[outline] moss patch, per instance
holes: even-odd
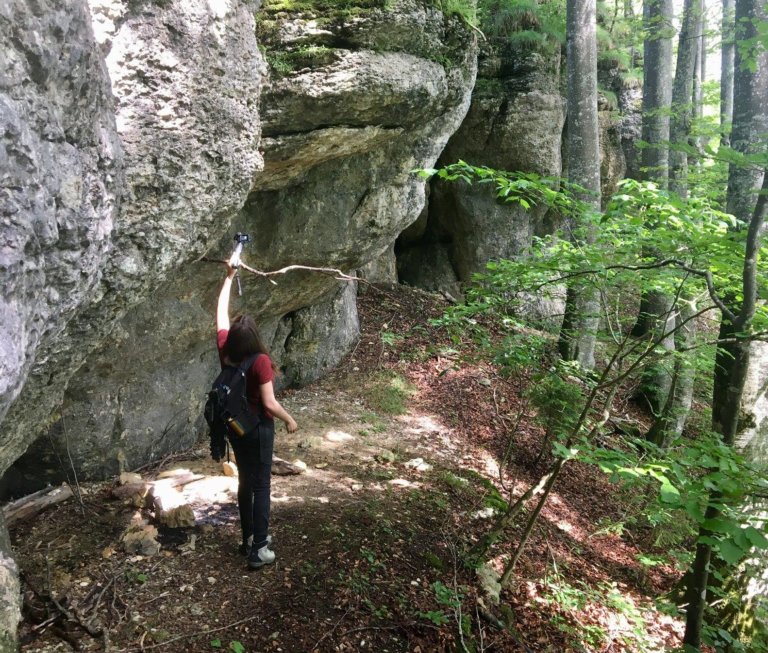
[[[337,49],[321,46],[309,46],[289,51],[266,51],[265,56],[267,61],[275,73],[279,76],[285,76],[295,71],[307,68],[314,69],[326,66],[338,60],[339,56]]]
[[[407,401],[415,392],[414,386],[396,373],[390,372],[379,374],[375,376],[372,383],[362,391],[363,398],[368,406],[377,412],[390,415],[400,415],[407,412]]]

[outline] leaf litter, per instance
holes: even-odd
[[[428,324],[446,306],[439,296],[403,287],[371,290],[360,298],[361,338],[339,367],[318,383],[282,393],[281,400],[301,425],[297,434],[277,433],[275,454],[287,460],[301,459],[308,467],[300,476],[273,476],[271,526],[277,563],[251,573],[237,551],[240,538],[236,504],[236,479],[224,477],[221,466],[208,459],[205,443],[143,474],[148,480],[165,470],[183,468],[205,476],[216,488],[193,497],[194,528],[158,528],[159,555],[126,554],[120,537],[135,515],[153,524],[151,511],[113,497],[114,481],[82,485],[86,519],[72,499],[12,529],[24,592],[24,619],[20,631],[23,652],[78,651],[207,651],[290,652],[361,651],[425,653],[460,650],[531,652],[599,651],[613,653],[635,651],[640,622],[651,652],[680,644],[681,622],[644,610],[679,578],[668,566],[644,568],[636,561],[639,550],[630,537],[598,532],[597,524],[621,519],[623,507],[609,482],[592,468],[575,463],[559,483],[520,562],[512,587],[502,590],[498,606],[483,590],[477,572],[464,564],[462,555],[486,529],[495,505],[535,480],[547,461],[534,465],[544,433],[529,417],[518,421],[512,434],[510,416],[518,413],[527,378],[502,378],[490,364],[458,358],[452,342]],[[497,549],[488,569],[500,570],[511,550],[511,545]],[[594,599],[596,587],[615,602],[612,607]]]

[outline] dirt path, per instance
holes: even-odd
[[[277,563],[251,572],[236,550],[240,539],[235,481],[207,456],[207,445],[165,468],[186,468],[206,477],[184,487],[196,514],[194,528],[159,529],[160,552],[154,555],[126,554],[120,539],[138,509],[113,497],[114,482],[84,486],[84,506],[71,500],[16,528],[11,534],[22,567],[26,604],[22,650],[26,652],[60,651],[267,652],[359,651],[426,653],[452,650],[560,653],[574,651],[638,652],[635,607],[620,614],[588,602],[577,611],[562,605],[563,592],[615,582],[634,607],[674,580],[639,568],[631,545],[615,534],[597,535],[598,524],[618,516],[623,506],[610,501],[612,489],[602,476],[575,465],[551,500],[517,573],[517,581],[497,607],[482,591],[476,572],[462,565],[462,553],[484,529],[494,510],[504,509],[506,490],[519,493],[536,473],[531,464],[541,446],[539,430],[524,420],[513,435],[511,463],[500,486],[498,463],[511,439],[506,427],[519,395],[519,380],[502,379],[481,365],[455,366],[450,343],[434,343],[424,324],[441,309],[434,299],[414,292],[363,301],[363,333],[360,344],[339,369],[318,384],[286,394],[280,399],[301,425],[297,434],[277,433],[275,455],[307,464],[303,475],[273,477],[271,527]],[[641,626],[659,652],[674,643],[679,623],[657,617]],[[509,549],[501,547],[494,563],[501,566]],[[150,510],[139,512],[152,523]]]
[[[433,584],[450,561],[443,539],[455,528],[443,505],[433,505],[424,480],[455,461],[460,446],[434,416],[414,413],[394,417],[370,410],[358,397],[322,384],[294,392],[282,401],[302,426],[296,434],[278,433],[275,455],[305,462],[308,470],[299,476],[274,476],[272,490],[272,530],[278,559],[274,566],[251,573],[237,552],[239,529],[236,505],[236,479],[226,477],[203,448],[165,468],[184,468],[206,476],[183,489],[195,511],[197,526],[191,529],[160,529],[161,552],[155,556],[128,555],[121,550],[120,536],[136,511],[109,497],[110,483],[85,486],[85,524],[76,501],[62,505],[14,531],[14,543],[24,569],[25,580],[40,596],[29,595],[28,603],[41,613],[52,610],[43,598],[53,586],[55,596],[78,608],[79,617],[34,625],[32,613],[24,627],[25,651],[126,650],[199,651],[222,649],[256,651],[370,650],[411,652],[423,638],[422,651],[436,650],[453,639],[449,628],[439,629],[448,618],[438,611],[425,619],[418,616],[436,606]],[[109,639],[88,636],[78,619],[95,631],[107,623]]]

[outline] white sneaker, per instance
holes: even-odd
[[[276,557],[274,552],[268,548],[272,539],[268,538],[268,543],[259,549],[257,550],[251,549],[248,559],[248,566],[253,569],[259,568],[265,565],[274,563]]]
[[[253,542],[253,536],[250,536],[248,539],[246,544],[240,544],[238,548],[239,554],[247,557],[250,553],[252,548]],[[268,534],[266,539],[267,543],[267,546],[271,546],[273,539],[271,534]]]

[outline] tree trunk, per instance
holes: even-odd
[[[644,45],[644,78],[642,108],[642,139],[647,145],[642,151],[641,160],[645,179],[654,180],[663,187],[667,187],[668,171],[668,148],[670,121],[668,111],[671,103],[672,89],[672,66],[673,4],[672,0],[645,0],[643,7],[643,15],[646,34]]]
[[[722,32],[721,63],[720,108],[721,144],[728,146],[730,142],[729,138],[733,113],[734,69],[735,45],[734,41],[735,21],[735,0],[723,0]]]
[[[692,403],[696,373],[696,367],[690,356],[686,355],[678,358],[675,365],[675,380],[672,401],[671,420],[667,437],[673,439],[681,436],[688,418]],[[676,347],[679,351],[694,344],[696,332],[696,323],[692,321],[685,321],[698,310],[692,300],[679,302],[678,319],[682,322],[686,322],[678,330],[676,336]]]
[[[673,8],[672,0],[646,0],[643,4],[643,17],[646,36],[644,43],[644,80],[642,106],[642,140],[646,143],[641,156],[642,179],[654,181],[662,188],[667,188],[669,175],[670,108],[672,100],[671,66],[672,62]],[[670,319],[674,319],[670,310],[672,300],[663,293],[652,290],[642,293],[637,321],[631,333],[637,337],[653,337],[664,329]],[[647,399],[652,410],[658,413],[663,405],[671,382],[671,374],[662,366],[645,374],[645,389],[640,392]],[[661,344],[665,350],[674,349],[674,340],[670,337]]]
[[[580,198],[597,213],[600,209],[600,155],[597,104],[596,0],[567,0],[567,96],[568,110],[567,143],[569,181],[585,189]],[[576,360],[586,369],[594,368],[594,351],[599,311],[599,298],[596,289],[588,284],[568,286],[565,316],[561,330],[559,346],[561,354],[566,360]],[[588,240],[592,236],[587,232],[575,238]]]
[[[673,305],[673,297],[666,293],[654,290],[645,293],[642,298],[638,320],[632,332],[635,337],[645,337],[650,340],[655,339],[664,334],[669,334],[659,342],[658,348],[668,353],[675,350],[675,342],[673,333],[676,320],[676,309]],[[639,393],[646,401],[652,412],[658,415],[665,404],[672,382],[672,361],[670,356],[662,356],[655,362],[651,363],[643,374],[642,388]]]
[[[676,69],[672,93],[670,132],[669,173],[669,189],[682,197],[687,197],[688,156],[686,152],[675,148],[675,146],[687,146],[691,128],[691,100],[693,89],[694,68],[698,44],[697,33],[699,25],[699,17],[702,11],[702,0],[685,0],[678,49]]]
[[[722,611],[718,611],[716,627],[724,629],[741,642],[747,642],[756,637],[766,638],[768,634],[768,581],[768,551],[757,550],[752,552],[733,574],[726,574],[722,589],[730,597],[735,598]],[[768,395],[765,390],[768,373],[768,342],[752,342],[750,350],[750,368],[742,400],[741,422],[749,426],[739,432],[735,446],[744,457],[765,475],[768,471]],[[745,514],[750,516],[758,528],[761,523],[764,531],[768,522],[768,498],[756,496],[749,499],[743,508]],[[733,648],[733,653],[740,649]]]
[[[720,334],[731,337],[749,330],[757,299],[757,257],[768,205],[768,174],[756,168],[731,164],[729,171],[727,207],[737,218],[749,224],[742,279],[742,299],[739,305],[731,299],[732,320],[723,315]],[[763,48],[757,53],[740,51],[737,47],[735,61],[732,148],[744,153],[766,152],[764,135],[768,129],[768,54]],[[742,339],[718,345],[713,395],[713,429],[720,434],[726,444],[733,445],[739,430],[739,417],[750,358],[749,342]],[[684,643],[698,650],[701,644],[701,633],[706,605],[711,547],[699,540],[687,594],[688,602]],[[768,11],[763,0],[736,0],[736,40],[754,39],[757,35],[757,23],[768,20]],[[708,518],[718,517],[718,510],[712,507],[719,497],[713,496],[706,514]],[[753,58],[749,66],[742,60],[744,54]],[[700,530],[700,538],[709,534],[703,526]],[[763,189],[763,194],[756,195],[759,188]]]

